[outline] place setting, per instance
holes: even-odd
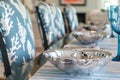
[[[120,35],[119,37],[120,31],[120,27],[119,29],[120,23],[119,19],[120,15],[120,6],[116,5],[111,5],[111,6],[107,8],[107,18],[109,21],[109,23],[104,22],[106,21],[101,22],[97,21],[83,24],[82,27],[82,29],[80,25],[78,28],[78,23],[76,19],[77,19],[75,15],[72,17],[71,17],[74,13],[75,13],[75,9],[69,5],[68,8],[65,9],[67,16],[65,16],[66,20],[68,19],[68,33],[66,37],[67,37],[68,39],[69,35],[71,40],[67,43],[61,48],[57,48],[55,45],[55,48],[50,48],[45,50],[42,54],[46,60],[46,63],[42,66],[41,66],[30,80],[36,80],[34,79],[45,80],[90,80],[119,80],[120,78],[120,62],[119,64],[120,58]],[[77,29],[80,27],[81,29]],[[73,9],[73,12],[69,12],[72,11]],[[68,18],[69,16],[70,16],[70,18]],[[42,63],[42,58],[41,61]],[[109,28],[108,26],[109,24]],[[114,34],[113,32],[114,30]]]

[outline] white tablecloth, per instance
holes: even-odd
[[[32,80],[120,80],[120,62],[114,62],[112,61],[104,67],[105,68],[96,73],[91,76],[86,77],[82,76],[83,77],[79,76],[72,76],[64,74],[65,73],[61,71],[55,67],[48,61],[48,62],[39,69],[35,74],[36,75],[34,75],[29,79]],[[115,57],[117,50],[117,39],[115,38],[108,38],[104,40],[99,43],[98,42],[98,46],[102,49],[104,49],[110,51]],[[74,40],[69,44],[67,45],[71,45],[70,44],[72,45],[73,44],[75,40]]]

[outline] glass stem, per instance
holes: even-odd
[[[112,28],[112,23],[111,25],[111,35],[109,36],[113,37],[114,37],[114,36]]]
[[[120,56],[120,34],[118,34],[118,51],[117,55]]]

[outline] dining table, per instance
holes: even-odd
[[[48,61],[41,67],[38,70],[29,80],[120,80],[120,62],[113,61],[111,60],[108,64],[104,66],[105,67],[96,72],[91,75],[87,76],[83,76],[77,75],[78,76],[68,75],[66,74],[57,68]],[[100,41],[95,45],[98,46],[93,48],[99,49],[106,50],[110,52],[110,54],[111,52],[113,57],[117,55],[117,40],[116,36],[115,38],[111,38],[110,37],[106,38],[104,40]],[[67,44],[63,47],[66,48],[73,48],[75,47],[82,48],[79,42],[80,41],[78,41],[75,39],[72,40]]]

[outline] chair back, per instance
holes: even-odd
[[[58,6],[57,6],[53,4],[48,4],[44,2],[40,2],[39,5],[36,6],[36,14],[38,21],[39,30],[41,34],[42,38],[43,45],[45,50],[48,49],[55,44],[66,35],[64,22],[63,17],[61,11]],[[56,46],[56,47],[60,48],[57,46]]]
[[[53,4],[50,4],[50,6],[52,13],[53,20],[54,24],[54,28],[56,35],[58,39],[59,40],[65,36],[66,34],[65,30],[65,26],[63,18],[62,13],[60,9],[57,5]]]
[[[75,8],[69,5],[67,5],[66,7],[65,5],[64,11],[64,15],[69,29],[69,33],[78,29],[78,20]]]
[[[55,43],[57,41],[57,37],[54,29],[54,24],[51,10],[48,4],[44,2],[40,2],[39,5],[36,6],[36,12],[37,16],[36,14],[39,26],[38,24],[38,26],[41,34],[43,45],[45,49],[45,50]]]
[[[25,8],[20,1],[21,0],[1,0],[0,3],[0,30],[2,34],[3,39],[5,44],[8,56],[11,69],[13,79],[10,80],[26,80],[28,75],[30,72],[32,68],[33,62],[34,57],[35,59],[35,49],[34,38],[32,26],[30,18],[28,14],[28,13]],[[0,53],[0,57],[2,55],[1,51]]]

